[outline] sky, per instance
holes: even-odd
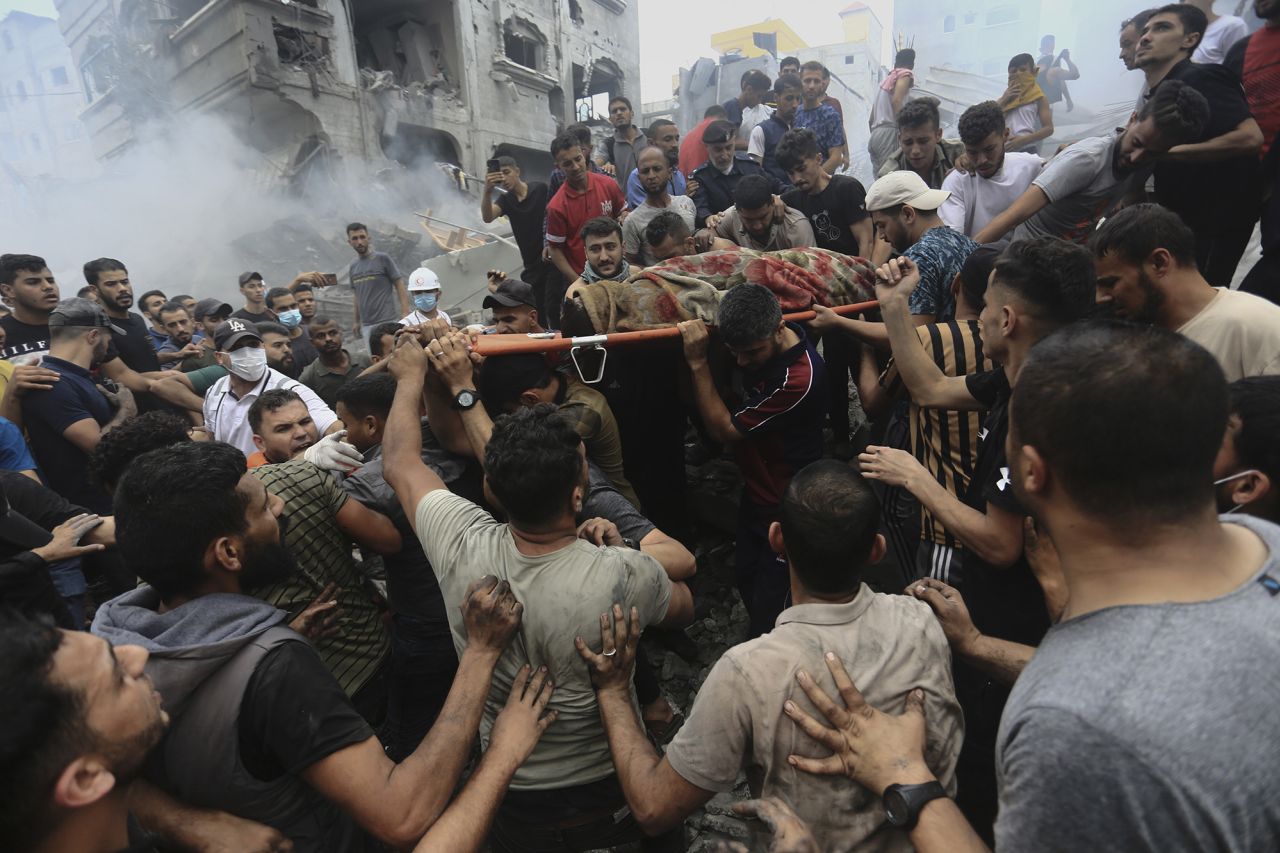
[[[840,22],[837,12],[852,0],[794,0],[786,4],[773,0],[736,0],[733,4],[692,0],[636,0],[639,16],[641,52],[641,98],[643,102],[666,100],[671,97],[671,78],[682,66],[689,67],[700,56],[714,58],[718,55],[710,46],[710,34],[755,23],[772,17],[784,19],[797,34],[811,46],[828,44],[840,38]],[[882,55],[887,52],[891,43],[892,0],[867,0],[867,4],[876,12],[884,29]]]
[[[58,17],[53,0],[0,0],[0,17],[11,11],[17,10],[53,18]]]

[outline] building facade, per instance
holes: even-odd
[[[64,33],[90,98],[83,116],[98,157],[107,159],[128,148],[151,113],[179,116],[194,111],[220,115],[291,180],[303,180],[308,171],[346,160],[448,163],[474,175],[483,174],[485,161],[499,152],[519,155],[533,175],[549,170],[548,145],[559,128],[579,117],[602,117],[609,97],[639,93],[639,57],[636,0],[458,0],[431,3],[393,0],[56,0]]]
[[[15,194],[33,190],[47,180],[82,180],[96,175],[97,165],[79,115],[85,101],[74,63],[55,20],[14,10],[0,20],[0,186]]]

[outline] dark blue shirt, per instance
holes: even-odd
[[[797,110],[793,122],[793,128],[809,128],[816,136],[819,148],[823,152],[824,158],[831,157],[831,149],[840,148],[846,142],[842,118],[833,108],[823,103],[812,109],[808,109],[802,106]]]
[[[699,189],[693,196],[696,206],[696,222],[699,227],[703,226],[707,217],[714,214],[723,212],[733,205],[733,191],[741,178],[746,175],[766,175],[774,185],[774,193],[781,192],[781,185],[771,176],[766,173],[761,165],[745,153],[736,153],[729,174],[723,173],[709,161],[698,167],[689,178],[698,182]]]
[[[49,391],[29,391],[22,399],[22,411],[34,454],[49,487],[68,500],[99,514],[111,515],[111,500],[101,491],[90,484],[88,477],[88,455],[64,436],[66,429],[79,421],[91,419],[100,427],[111,421],[112,407],[95,385],[88,370],[58,358],[46,355],[41,365],[62,375]]]

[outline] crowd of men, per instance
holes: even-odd
[[[967,108],[948,141],[935,101],[913,97],[915,53],[903,49],[871,100],[872,185],[852,178],[842,116],[821,64],[784,59],[777,79],[748,71],[738,94],[685,133],[665,119],[640,130],[626,97],[608,104],[613,133],[594,146],[588,126],[570,126],[553,141],[550,181],[527,181],[515,159],[500,156],[481,193],[481,218],[508,217],[524,262],[518,278],[490,271],[487,327],[455,328],[432,269],[403,274],[357,221],[347,226],[355,321],[348,330],[316,306],[336,276],[304,271],[285,287],[240,274],[242,304],[136,287],[121,259],[90,259],[72,296],[37,254],[0,255],[0,837],[11,851],[481,851],[685,850],[685,818],[747,779],[752,842],[777,853],[862,850],[1273,850],[1280,835],[1280,750],[1267,734],[1280,692],[1280,430],[1280,1],[1254,0],[1256,33],[1198,2],[1160,6],[1118,23],[1121,61],[1144,74],[1143,91],[1124,127],[1050,150],[1054,110],[1078,72],[1066,51],[1012,56],[1005,95]],[[849,317],[818,303],[808,324],[788,321],[769,287],[743,282],[722,292],[713,317],[679,322],[680,344],[611,352],[598,385],[548,355],[481,356],[481,335],[541,335],[559,326],[566,301],[670,258],[743,249],[858,255],[876,266],[877,311]],[[695,601],[696,525],[687,497],[686,450],[691,461],[730,456],[743,477],[727,599]],[[665,697],[640,634],[679,645],[686,626],[738,598],[747,609],[747,632],[713,664],[684,714]],[[1263,255],[1236,290],[1229,286],[1259,220]],[[850,423],[850,388],[870,425]]]

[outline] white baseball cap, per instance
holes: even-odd
[[[915,209],[932,211],[938,209],[951,193],[947,191],[930,189],[923,179],[914,171],[901,170],[891,172],[875,181],[867,193],[865,205],[868,212],[887,209],[898,205],[908,205]]]
[[[409,277],[407,283],[407,291],[424,291],[441,290],[441,285],[438,276],[430,269],[423,267],[413,271]]]

